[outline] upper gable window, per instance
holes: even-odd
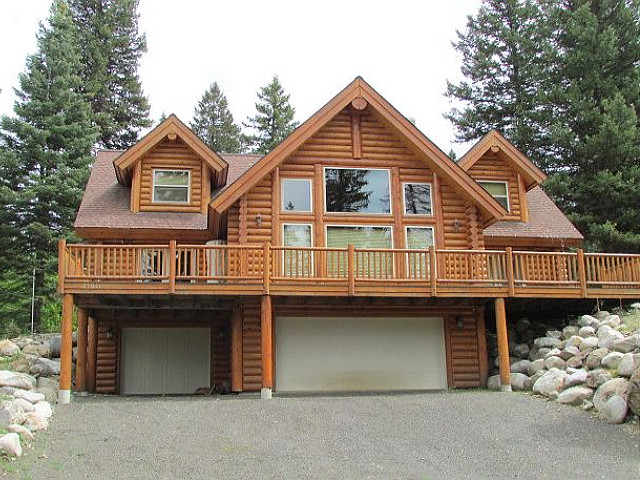
[[[509,204],[509,195],[507,182],[499,181],[478,181],[478,184],[482,186],[490,195],[508,211],[510,211]]]
[[[391,211],[390,188],[390,181],[389,170],[381,169],[333,168],[324,168],[326,212],[347,213],[387,214]]]
[[[190,170],[163,170],[157,169],[153,171],[153,203],[189,203],[190,193]]]
[[[404,183],[404,208],[405,214],[414,215],[432,215],[432,207],[431,184],[427,183]]]
[[[282,210],[288,212],[312,212],[311,195],[311,179],[282,179]]]

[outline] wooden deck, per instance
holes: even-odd
[[[165,294],[328,296],[481,297],[598,298],[640,297],[640,255],[621,254],[512,251],[470,250],[438,250],[382,249],[289,247],[262,245],[234,245],[226,246],[178,245],[173,241],[168,245],[68,245],[62,240],[59,250],[59,289],[62,293],[85,294]]]

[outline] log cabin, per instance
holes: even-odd
[[[640,296],[640,257],[635,255],[586,253],[580,248],[582,236],[541,188],[546,175],[496,131],[489,132],[458,162],[453,161],[359,76],[267,155],[230,155],[212,151],[173,114],[127,151],[98,151],[74,226],[81,243],[59,243],[59,291],[63,295],[61,401],[69,402],[72,383],[71,352],[72,317],[77,313],[78,345],[75,390],[112,394],[190,394],[199,389],[259,393],[267,399],[275,392],[399,391],[483,387],[488,375],[485,315],[495,313],[502,387],[510,389],[509,362],[505,298],[618,298]]]

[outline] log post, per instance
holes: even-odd
[[[67,261],[66,242],[66,238],[61,238],[58,243],[58,293],[64,293],[65,282],[65,278],[67,271]]]
[[[586,268],[584,251],[581,247],[577,252],[577,261],[578,273],[580,288],[580,293],[583,298],[587,298],[587,287]]]
[[[87,356],[87,326],[88,320],[87,311],[83,309],[78,309],[77,316],[77,347],[76,370],[76,391],[81,392],[86,391],[86,378]]]
[[[72,320],[74,305],[74,299],[72,294],[64,294],[62,304],[61,335],[61,348],[60,371],[60,387],[58,400],[59,404],[70,404],[71,396],[72,354]]]
[[[86,378],[87,388],[89,392],[95,392],[96,386],[96,375],[97,353],[97,342],[98,336],[97,321],[92,317],[88,317],[87,350],[87,365]]]
[[[261,397],[263,400],[270,399],[272,395],[273,381],[273,359],[272,350],[273,346],[272,339],[272,304],[270,295],[262,295],[261,300],[261,352],[262,374],[262,382]]]
[[[355,295],[355,249],[353,244],[348,244],[347,261],[347,270],[349,295]]]
[[[170,240],[169,249],[169,293],[175,293],[176,273],[177,249],[176,240]]]
[[[499,367],[500,373],[501,391],[506,392],[511,392],[512,390],[511,386],[510,371],[509,355],[508,338],[506,316],[505,302],[504,298],[495,298],[495,310],[498,344]]]
[[[429,262],[429,269],[430,289],[430,293],[433,298],[437,295],[437,266],[436,251],[435,246],[431,245],[428,250]]]
[[[241,392],[243,389],[243,358],[242,334],[243,326],[242,311],[239,306],[232,311],[231,324],[231,390],[234,392]]]
[[[263,294],[268,295],[270,292],[271,266],[271,248],[269,243],[265,242],[263,245]]]
[[[505,251],[506,271],[508,287],[508,292],[510,297],[515,297],[515,289],[514,266],[514,262],[513,251],[512,247],[506,247]]]

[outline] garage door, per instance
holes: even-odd
[[[200,387],[208,387],[210,383],[210,328],[123,328],[122,335],[121,394],[192,394]]]
[[[447,387],[445,345],[443,320],[439,318],[313,317],[277,317],[276,322],[276,390],[282,392],[307,391],[365,391],[443,389]]]

